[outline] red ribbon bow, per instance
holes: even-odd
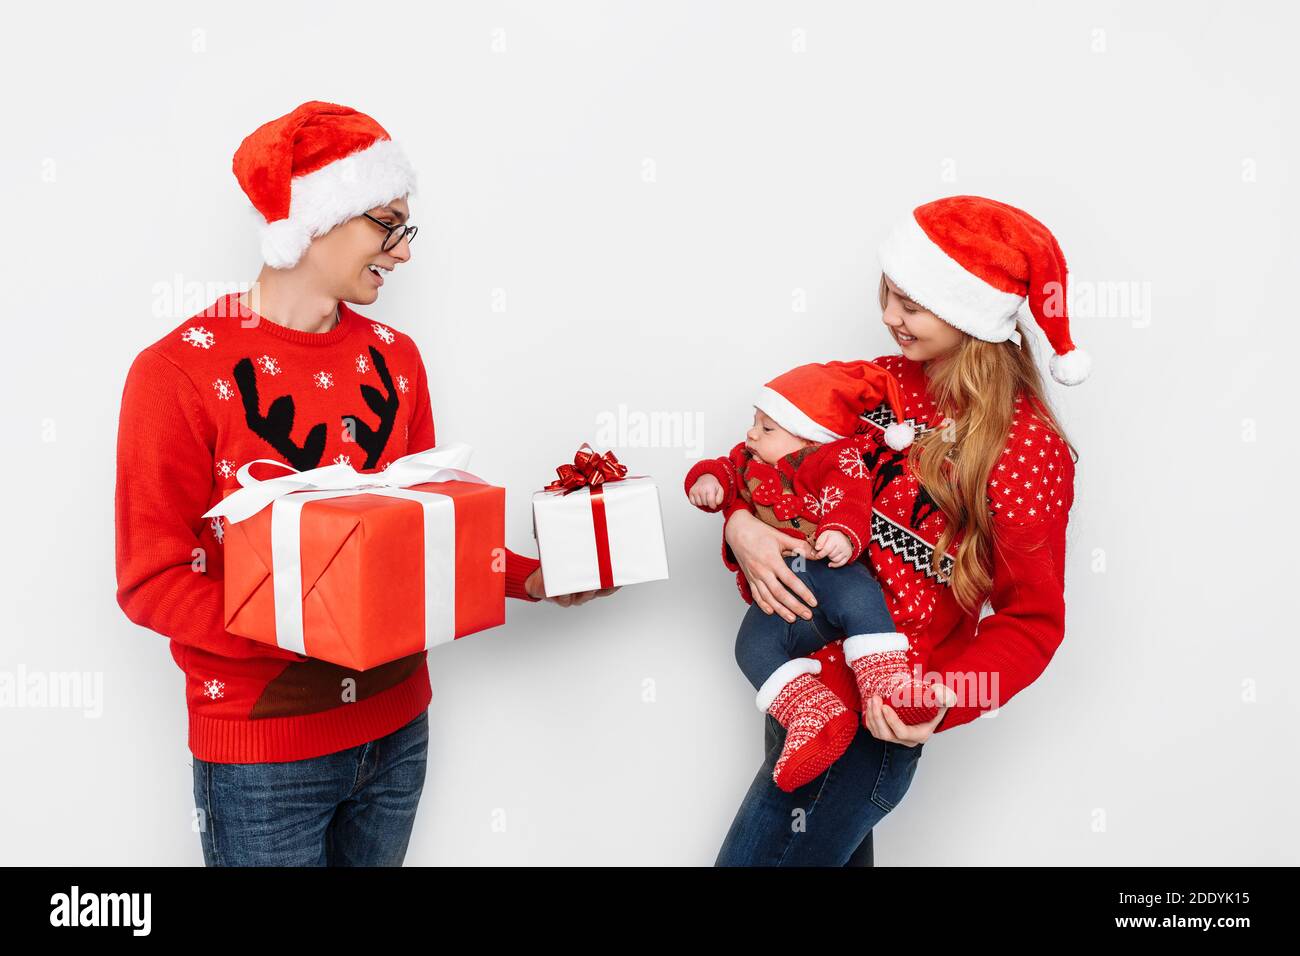
[[[604,484],[620,481],[629,476],[627,466],[620,463],[612,452],[597,454],[588,443],[583,443],[576,453],[572,464],[562,464],[556,468],[558,478],[544,487],[545,492],[563,490],[564,496],[585,487],[590,488],[590,501],[593,523],[593,532],[596,548],[599,584],[603,590],[614,586],[614,580],[603,489]]]
[[[558,478],[544,487],[545,491],[564,490],[566,494],[584,487],[590,487],[595,491],[606,482],[619,481],[626,477],[628,468],[617,460],[616,456],[611,452],[597,454],[588,443],[583,443],[576,453],[572,464],[566,463],[556,467]]]

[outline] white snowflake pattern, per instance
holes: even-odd
[[[216,679],[212,679],[204,682],[204,696],[214,700],[224,697],[225,683]]]
[[[221,379],[217,379],[212,383],[219,399],[225,401],[229,401],[233,395],[233,388],[232,383],[227,380]]]
[[[824,486],[819,495],[815,497],[807,492],[804,497],[804,503],[807,510],[815,517],[820,517],[827,511],[834,508],[842,501],[844,493],[840,488],[832,486]]]
[[[277,361],[273,357],[264,354],[258,358],[257,363],[263,373],[272,376],[280,374],[282,370]]]
[[[839,469],[850,478],[859,479],[866,477],[868,473],[866,464],[860,452],[852,448],[845,448],[839,451],[838,462]]]
[[[334,383],[333,377],[329,372],[323,371],[319,371],[313,375],[313,381],[319,388],[326,389],[333,387]]]
[[[201,326],[195,327],[191,326],[182,333],[182,340],[193,347],[206,349],[210,349],[215,344],[215,338],[212,332]]]
[[[331,464],[351,465],[351,460],[349,456],[340,453],[332,460]]]
[[[216,471],[219,476],[227,479],[233,477],[236,471],[234,462],[228,459],[219,459],[216,464]]]
[[[370,368],[369,358],[363,354],[359,354],[356,359],[356,372],[365,374]]]
[[[396,384],[399,391],[404,394],[409,391],[409,380],[404,376],[399,374],[396,379]]]
[[[820,497],[819,502],[822,511],[828,511],[839,505],[843,499],[844,495],[844,491],[837,486],[823,486]]]
[[[1004,473],[1004,479],[990,481],[991,497],[994,512],[1009,520],[1014,520],[1019,513],[1022,522],[1052,515],[1054,504],[1056,509],[1064,509],[1063,499],[1056,497],[1054,485],[1062,481],[1064,465],[1060,465],[1062,440],[1041,422],[1029,421],[1023,427],[1029,433],[1043,433],[1032,437],[1021,436],[1018,431],[1003,451],[1003,455],[1010,455],[1014,445],[1026,446],[1042,462],[1040,466],[1024,455],[1016,455],[1015,460],[1026,466],[1009,472],[1010,481],[1005,480],[1006,464],[998,464],[997,470]],[[1013,418],[1013,431],[1020,420]],[[1004,496],[1004,500],[996,500],[999,494]]]
[[[392,330],[384,326],[377,323],[372,323],[372,329],[377,336],[386,344],[391,344],[395,341],[395,336]]]
[[[214,537],[218,544],[224,543],[224,528],[220,516],[216,516],[211,519],[210,526]]]

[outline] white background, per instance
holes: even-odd
[[[608,413],[663,413],[703,425],[691,441],[611,443],[633,470],[660,479],[672,577],[575,610],[511,603],[507,627],[432,652],[431,765],[407,863],[710,864],[762,754],[762,721],[731,651],[743,606],[718,558],[719,520],[691,509],[680,489],[689,462],[740,440],[755,387],[792,364],[892,352],[878,319],[876,243],[916,204],[956,192],[986,195],[1026,208],[1057,233],[1079,288],[1137,287],[1149,302],[1075,316],[1075,339],[1095,356],[1093,378],[1076,388],[1048,387],[1081,458],[1069,534],[1067,638],[1044,676],[996,715],[932,738],[906,800],[876,828],[877,864],[1274,864],[1299,862],[1295,811],[1295,356],[1295,16],[1283,4],[791,3],[223,3],[21,6],[10,11],[0,46],[8,129],[0,159],[6,360],[0,386],[8,431],[0,554],[3,671],[100,675],[102,717],[67,708],[0,708],[0,853],[5,863],[198,863],[182,678],[161,636],[130,624],[114,602],[112,493],[116,420],[124,376],[133,355],[217,295],[169,304],[164,289],[249,282],[259,267],[252,215],[229,169],[243,135],[310,98],[369,111],[403,143],[421,175],[414,254],[365,313],[414,334],[428,363],[438,438],[475,444],[474,469],[509,488],[509,544],[532,554],[528,498]]]

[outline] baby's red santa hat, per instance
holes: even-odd
[[[914,439],[914,429],[903,420],[903,401],[900,387],[893,375],[880,365],[866,361],[834,362],[803,365],[781,374],[763,386],[754,404],[780,426],[795,435],[816,442],[827,442],[849,437],[856,432],[858,421],[864,413],[887,401],[896,420],[885,429],[885,440],[890,447],[899,450],[906,448]]]
[[[1055,351],[1049,362],[1052,378],[1068,386],[1084,381],[1092,367],[1089,355],[1072,342],[1066,306],[1067,265],[1056,239],[1044,225],[1017,207],[977,196],[953,196],[921,205],[889,235],[878,251],[883,271],[907,296],[954,327],[984,341],[1001,342],[1013,337],[1016,313],[1027,300],[1030,312]]]
[[[298,262],[313,238],[350,219],[400,197],[416,194],[416,176],[403,150],[374,119],[349,107],[318,101],[304,103],[288,114],[264,124],[243,140],[233,157],[232,168],[240,186],[266,222],[262,228],[261,249],[264,261],[273,268],[290,268]]]

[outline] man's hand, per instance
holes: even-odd
[[[597,597],[607,596],[619,590],[620,586],[597,590],[593,590],[549,597],[546,596],[542,569],[540,564],[528,577],[525,581],[524,587],[527,594],[536,599],[550,601],[564,607],[574,606],[583,604]]]
[[[696,507],[717,509],[721,505],[726,494],[721,484],[714,476],[706,474],[700,477],[693,485],[688,494],[688,500]]]
[[[816,540],[816,550],[812,556],[817,559],[826,558],[830,559],[828,563],[829,567],[839,567],[846,563],[852,554],[852,544],[846,535],[836,530],[827,530],[819,534]]]

